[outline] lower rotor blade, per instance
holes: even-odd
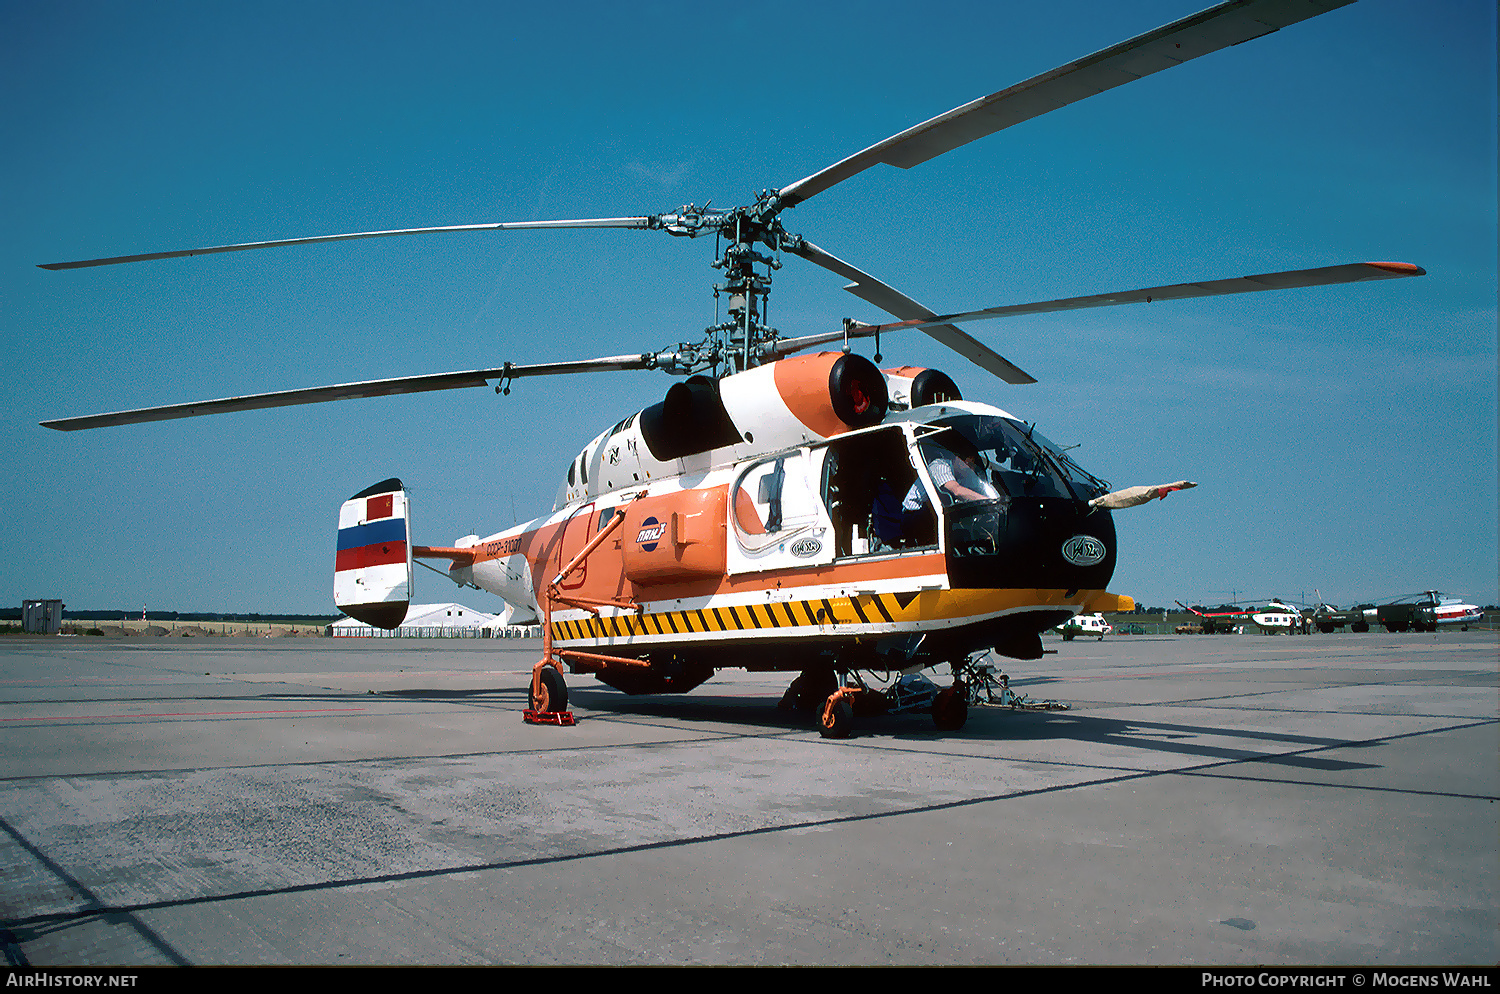
[[[894,315],[908,319],[901,327],[914,327],[1008,383],[1020,385],[1037,382],[1034,378],[978,340],[950,324],[928,308],[884,283],[804,240],[794,252],[814,263],[851,280],[844,289]]]
[[[1398,262],[1368,262],[1263,274],[1220,280],[1180,284],[1031,303],[999,306],[973,311],[932,317],[926,320],[911,320],[864,329],[869,334],[912,328],[926,331],[928,322],[945,324],[1029,314],[1161,301],[1408,277],[1425,276],[1425,270],[1413,264]]]
[[[325,235],[132,255],[62,263],[42,264],[38,268],[57,271],[219,253],[243,251],[265,248],[420,234],[558,228],[650,228],[653,219],[649,217],[615,218],[492,223],[484,224],[430,227]]]
[[[657,364],[654,353],[575,361],[519,366],[508,364],[500,368],[385,379],[275,392],[46,421],[39,423],[44,427],[66,431],[185,418],[240,411],[319,403],[348,399],[486,386],[488,380],[503,380],[527,376],[653,368]]]

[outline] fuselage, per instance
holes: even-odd
[[[1300,611],[1296,608],[1279,601],[1273,600],[1264,607],[1251,612],[1251,620],[1264,632],[1289,632],[1305,628],[1305,621]]]
[[[985,647],[1030,659],[1041,654],[1038,634],[1085,610],[1113,609],[1125,600],[1104,592],[1115,564],[1115,531],[1109,513],[1086,503],[1106,488],[1024,424],[996,407],[948,398],[903,409],[880,398],[878,419],[864,400],[888,387],[857,367],[840,386],[837,352],[759,367],[677,397],[624,420],[595,438],[572,460],[553,513],[483,539],[473,535],[456,543],[474,550],[473,564],[454,564],[450,574],[503,597],[515,622],[544,621],[560,649],[698,665],[799,670],[821,654],[859,660],[858,668],[898,669],[947,661]],[[612,533],[546,594],[546,588],[602,530]],[[909,389],[910,370],[881,377]]]

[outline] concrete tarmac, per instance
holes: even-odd
[[[975,707],[961,732],[941,734],[922,713],[859,719],[849,741],[822,740],[808,719],[775,708],[792,675],[727,671],[686,696],[629,698],[578,674],[568,678],[576,728],[526,726],[520,717],[539,643],[495,640],[4,639],[0,655],[0,920],[10,961],[44,965],[261,964],[1101,964],[1494,965],[1500,957],[1500,701],[1495,633],[1137,637],[1048,642],[1044,660],[1007,663],[1015,690],[1072,705],[1059,713]]]

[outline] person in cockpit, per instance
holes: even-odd
[[[923,482],[908,475],[912,481],[904,494],[893,486],[894,480],[882,479],[877,487],[871,517],[873,536],[877,550],[924,547],[936,543],[936,520]],[[985,462],[977,448],[963,436],[951,432],[943,434],[943,444],[927,443],[922,446],[923,457],[927,462],[929,473],[945,504],[995,500],[1001,496],[997,488],[984,478]]]
[[[945,447],[930,450],[928,469],[934,485],[954,502],[964,502],[995,499],[999,497],[998,491],[980,475],[983,465],[979,451],[962,436],[944,437]],[[903,512],[919,512],[927,505],[927,494],[920,481],[915,481],[902,502]]]

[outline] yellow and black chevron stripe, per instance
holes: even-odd
[[[552,639],[562,642],[603,639],[643,638],[650,641],[684,635],[713,634],[752,636],[769,631],[814,628],[827,635],[841,626],[861,625],[898,626],[909,631],[919,622],[948,623],[991,616],[1005,611],[1084,605],[1099,592],[1034,589],[985,589],[933,590],[833,597],[636,614],[630,613],[552,622]]]
[[[879,594],[713,607],[686,610],[605,616],[552,623],[552,638],[561,641],[641,637],[668,637],[685,634],[750,632],[781,629],[846,625],[889,625],[898,623],[917,594],[913,593]]]

